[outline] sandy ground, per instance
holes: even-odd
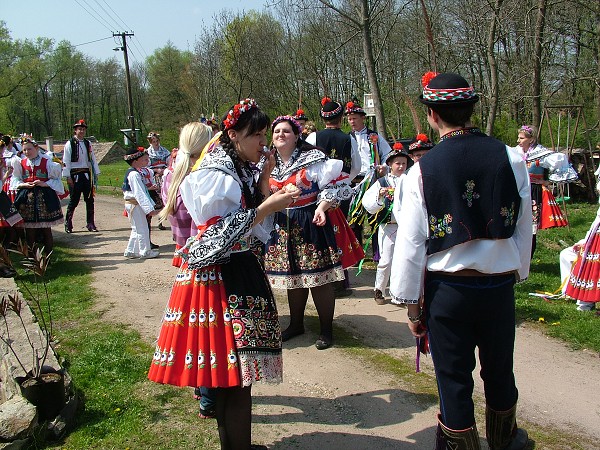
[[[254,388],[254,440],[275,449],[410,449],[433,448],[437,406],[430,395],[415,395],[390,375],[366,366],[342,348],[317,351],[313,345],[316,335],[308,333],[284,344],[284,383],[276,386],[258,385]],[[84,249],[85,259],[93,267],[94,287],[98,294],[98,309],[106,320],[129,324],[150,344],[155,340],[176,269],[170,265],[173,246],[170,230],[161,231],[153,227],[152,240],[161,246],[161,257],[150,260],[129,260],[122,256],[130,231],[128,220],[122,216],[123,206],[121,199],[99,196],[96,203],[96,223],[100,233],[85,232],[84,203],[76,209],[73,234],[68,235],[61,229],[55,229],[55,239]],[[525,325],[519,325],[517,329],[515,372],[520,393],[519,416],[550,430],[555,429],[587,437],[574,448],[600,448],[600,354],[586,351],[572,351],[562,343],[547,337]],[[391,305],[377,306],[371,298],[374,271],[363,271],[360,277],[352,276],[353,293],[349,298],[337,300],[335,323],[361,340],[394,357],[414,361],[414,342],[406,325],[406,311]],[[422,369],[425,375],[433,373],[431,358],[422,358]],[[279,305],[283,327],[287,325],[287,304],[282,300]],[[483,406],[481,383],[477,383],[478,403]]]

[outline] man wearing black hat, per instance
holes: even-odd
[[[427,106],[427,121],[440,136],[440,142],[414,165],[404,181],[400,219],[405,229],[397,235],[395,269],[404,274],[404,283],[394,287],[392,294],[408,303],[408,325],[413,336],[422,336],[426,327],[438,385],[440,408],[435,449],[480,449],[474,413],[472,372],[475,367],[475,348],[478,348],[486,401],[486,435],[490,449],[523,449],[528,443],[527,432],[516,427],[517,390],[513,370],[515,326],[514,283],[528,277],[531,246],[531,214],[528,175],[524,160],[514,150],[469,125],[477,95],[464,78],[454,73],[429,74],[423,78],[423,92],[419,100]],[[424,293],[424,306],[419,302]]]
[[[332,100],[328,97],[324,97],[321,101],[322,107],[320,111],[320,115],[325,124],[325,129],[318,131],[314,134],[309,135],[305,141],[322,149],[328,157],[343,161],[343,172],[349,174],[349,179],[353,181],[360,169],[360,159],[355,142],[352,142],[350,136],[341,130],[341,126],[343,115],[343,108],[341,104]],[[348,272],[345,270],[346,279],[342,282],[336,283],[336,297],[342,297],[350,294]],[[350,206],[350,200],[345,200],[340,203],[340,208],[346,217]]]
[[[94,232],[98,231],[95,225],[94,214],[94,187],[97,183],[97,178],[100,172],[90,141],[84,137],[88,126],[83,119],[78,121],[73,125],[74,131],[74,135],[65,145],[63,155],[63,176],[66,177],[70,192],[70,199],[67,208],[65,219],[65,232],[72,233],[73,229],[73,225],[72,221],[75,209],[78,206],[82,192],[86,206],[86,217],[87,223],[86,227],[88,231]]]

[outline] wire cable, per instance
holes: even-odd
[[[106,22],[103,23],[98,17],[93,14],[83,5],[77,0],[73,0],[82,8],[93,18],[110,32],[114,32],[113,31],[110,27],[110,26],[111,25]],[[108,24],[109,26],[106,25]]]

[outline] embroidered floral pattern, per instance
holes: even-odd
[[[511,226],[514,224],[515,218],[515,206],[514,202],[513,202],[510,207],[502,207],[500,210],[500,215],[505,218],[504,223],[505,226]]]
[[[473,180],[469,180],[465,183],[466,189],[466,191],[462,194],[462,198],[468,201],[467,202],[468,207],[472,207],[473,201],[480,198],[480,194],[475,192],[474,190],[475,186],[475,182]]]
[[[432,215],[429,216],[430,239],[443,238],[447,234],[452,234],[452,228],[450,225],[453,219],[450,214],[446,214],[441,218],[439,219]]]

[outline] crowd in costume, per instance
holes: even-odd
[[[568,182],[576,177],[565,156],[537,144],[537,130],[528,124],[520,128],[517,148],[509,147],[472,126],[471,117],[479,96],[463,77],[455,73],[426,73],[419,101],[426,107],[428,125],[440,136],[437,144],[420,132],[405,149],[399,142],[391,146],[376,132],[365,126],[366,111],[354,101],[343,104],[326,97],[321,100],[320,116],[326,127],[317,132],[302,109],[271,121],[251,97],[232,106],[218,126],[214,118],[186,124],[180,131],[179,148],[171,152],[162,146],[157,131],[148,133],[149,148],[131,147],[124,157],[130,167],[123,176],[122,192],[132,231],[123,255],[127,258],[157,258],[160,254],[150,240],[151,217],[159,214],[159,227],[168,219],[176,251],[171,263],[178,269],[162,320],[147,378],[153,382],[193,388],[203,418],[216,417],[221,450],[266,448],[251,443],[252,385],[256,382],[281,383],[283,375],[282,343],[305,333],[304,315],[310,292],[321,325],[314,346],[321,351],[334,345],[333,324],[337,291],[349,286],[348,268],[363,260],[362,232],[367,216],[375,242],[373,259],[378,262],[373,297],[378,306],[385,304],[388,285],[392,303],[406,308],[409,328],[422,350],[431,351],[441,403],[436,432],[436,449],[480,449],[472,395],[476,348],[479,356],[486,401],[486,436],[490,449],[523,449],[528,441],[527,432],[516,425],[518,391],[513,370],[515,327],[514,285],[528,276],[537,230],[567,224],[548,186],[549,182]],[[86,205],[86,229],[95,233],[94,188],[100,173],[84,119],[73,124],[74,135],[64,146],[63,167],[41,153],[32,138],[23,137],[21,158],[1,138],[3,190],[20,218],[29,246],[41,242],[49,252],[53,246],[51,227],[63,221],[59,197],[64,191],[61,175],[67,179],[71,197],[66,210],[65,232],[73,233],[73,214],[82,194]],[[596,256],[600,251],[600,210],[585,238],[561,254],[566,296],[576,300],[580,310],[591,310],[600,298],[600,270]],[[290,314],[290,324],[282,332],[272,288],[286,291]],[[353,131],[341,131],[344,114]],[[266,135],[270,128],[273,143],[268,149]]]

